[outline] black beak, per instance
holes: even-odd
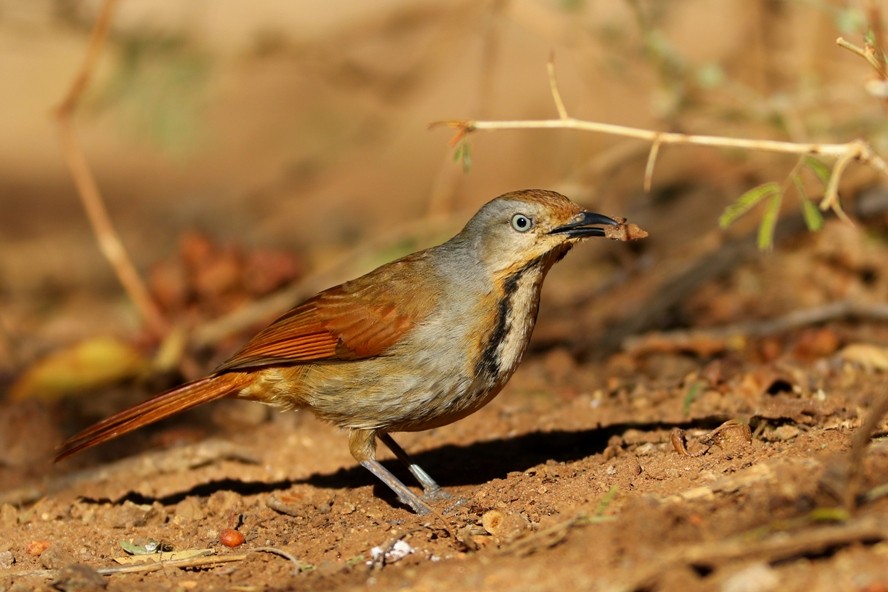
[[[583,211],[574,218],[571,222],[557,227],[551,230],[549,234],[567,234],[570,238],[605,237],[604,229],[594,225],[617,225],[618,222],[607,216],[593,212]]]

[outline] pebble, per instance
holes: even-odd
[[[245,541],[244,535],[238,531],[230,528],[227,528],[222,530],[219,536],[220,542],[224,545],[230,548],[234,548],[242,545]]]

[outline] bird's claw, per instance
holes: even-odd
[[[427,488],[423,491],[422,499],[425,500],[435,502],[451,499],[454,496],[439,486]]]
[[[398,500],[404,505],[411,508],[417,515],[426,515],[432,513],[432,508],[419,497],[415,496],[411,498],[407,498],[399,495]]]

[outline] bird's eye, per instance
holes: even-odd
[[[533,220],[529,217],[523,214],[518,214],[512,215],[511,221],[511,225],[513,229],[519,232],[526,232],[533,227]]]

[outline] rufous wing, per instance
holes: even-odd
[[[288,312],[258,334],[230,359],[217,368],[216,372],[239,370],[284,364],[296,364],[317,361],[343,361],[363,359],[381,354],[396,343],[423,318],[415,298],[409,293],[412,289],[397,278],[390,282],[379,281],[381,274],[375,274],[374,282],[369,276],[326,290]]]

